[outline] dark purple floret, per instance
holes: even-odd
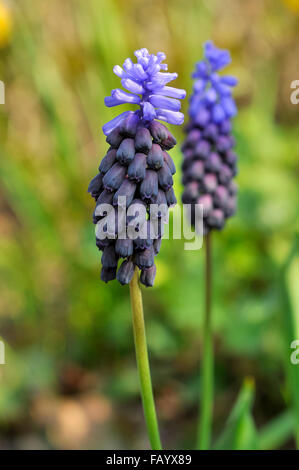
[[[152,287],[154,283],[155,275],[156,277],[156,267],[154,264],[152,267],[144,269],[141,271],[140,282],[147,287]]]
[[[118,128],[116,128],[107,136],[106,140],[109,145],[114,148],[118,148],[123,139],[123,137]]]
[[[165,192],[167,204],[170,207],[175,206],[177,202],[177,201],[173,188],[170,188],[169,190]]]
[[[218,229],[224,228],[223,227],[225,221],[224,214],[224,213],[221,209],[214,209],[209,215],[207,219],[208,224]]]
[[[115,251],[115,246],[111,244],[104,248],[101,260],[103,267],[108,268],[116,268],[117,266],[117,257]]]
[[[101,280],[105,282],[106,283],[115,279],[116,277],[117,268],[108,268],[102,267],[101,274]]]
[[[217,151],[223,153],[229,150],[232,146],[232,142],[229,136],[222,136],[220,135],[216,142],[216,145]]]
[[[152,121],[149,126],[149,129],[155,143],[161,144],[162,142],[167,140],[168,136],[168,129],[162,124],[156,121]]]
[[[226,165],[222,165],[219,171],[219,176],[218,174],[219,182],[222,184],[226,185],[229,183],[233,176],[232,170]]]
[[[101,193],[97,200],[96,205],[97,206],[101,204],[112,204],[113,200],[114,194],[110,192],[105,189],[101,192]]]
[[[215,205],[218,207],[223,208],[226,206],[228,199],[229,196],[228,189],[224,186],[219,185],[216,190],[214,196]]]
[[[91,195],[93,198],[97,199],[103,187],[102,182],[102,180],[103,178],[101,173],[99,173],[92,179],[88,187],[88,191]]]
[[[122,206],[124,205],[121,198],[125,198],[125,207],[128,207],[131,203],[134,197],[136,189],[136,184],[128,179],[124,179],[121,185],[114,195],[113,200],[113,205],[118,205]]]
[[[147,168],[145,177],[140,186],[140,191],[141,199],[145,201],[150,203],[154,203],[156,201],[158,193],[158,179],[157,172],[153,170]]]
[[[200,140],[202,136],[202,132],[199,129],[195,128],[193,129],[191,129],[189,133],[187,135],[185,141],[183,145],[184,149],[187,148],[185,149],[192,147],[193,149]]]
[[[199,141],[195,148],[195,154],[197,157],[205,160],[209,155],[211,150],[211,143],[206,140],[203,140]]]
[[[133,240],[128,238],[124,239],[122,239],[118,238],[115,243],[115,251],[118,257],[119,256],[121,258],[126,258],[132,255],[133,253]]]
[[[153,266],[154,264],[154,249],[151,247],[139,252],[135,254],[134,260],[136,264],[140,269],[149,268]]]
[[[161,147],[166,150],[169,150],[173,148],[176,144],[177,143],[176,140],[170,132],[168,130],[168,135],[166,139],[161,142]]]
[[[205,163],[205,169],[208,171],[216,172],[220,170],[222,164],[222,160],[220,156],[220,155],[215,152],[211,152],[213,153],[210,153]]]
[[[212,42],[206,42],[205,47],[205,59],[199,62],[193,75],[195,79],[193,93],[191,97],[189,110],[190,120],[186,128],[186,138],[182,148],[184,159],[182,165],[183,176],[182,181],[185,187],[182,197],[183,204],[191,204],[190,218],[193,226],[195,219],[195,204],[201,204],[203,209],[203,233],[206,234],[213,229],[219,230],[223,228],[226,219],[234,214],[236,209],[236,199],[237,185],[232,181],[237,172],[237,156],[233,150],[236,141],[231,134],[232,128],[231,120],[237,111],[232,95],[231,88],[237,84],[237,80],[233,77],[228,75],[222,76],[217,72],[230,62],[230,56],[228,52],[216,48]]]
[[[135,52],[137,59],[136,65],[131,59],[126,59],[122,67],[114,66],[114,73],[121,78],[122,85],[127,91],[120,89],[113,89],[110,96],[105,98],[105,104],[109,107],[130,103],[139,107],[136,111],[126,111],[114,118],[103,126],[103,131],[107,136],[106,140],[110,147],[101,162],[99,168],[100,173],[90,183],[88,190],[97,201],[92,221],[96,224],[96,244],[99,250],[103,252],[101,278],[105,283],[116,278],[122,284],[129,284],[137,266],[141,271],[140,281],[146,286],[153,286],[156,270],[154,258],[160,250],[164,224],[168,217],[169,207],[177,204],[172,186],[173,180],[172,176],[176,171],[172,157],[165,151],[170,149],[176,144],[176,140],[166,126],[156,120],[161,120],[171,124],[182,124],[184,115],[180,112],[180,100],[186,96],[185,91],[167,85],[178,76],[167,72],[167,65],[162,63],[166,56],[160,52],[156,55],[148,53],[147,49],[141,49]],[[101,204],[109,204],[108,208]]]
[[[211,195],[209,194],[204,194],[198,198],[196,202],[197,204],[201,204],[203,208],[203,216],[206,217],[209,215],[213,208],[213,199]]]
[[[133,240],[134,245],[134,250],[135,252],[139,252],[143,251],[151,246],[153,242],[154,241],[149,238],[145,238],[138,237]]]
[[[116,161],[116,149],[110,148],[107,153],[105,157],[102,160],[99,166],[99,171],[103,174],[105,174],[113,165]]]
[[[203,188],[206,192],[211,193],[215,192],[217,187],[217,177],[215,174],[211,173],[206,173],[203,179]]]
[[[148,167],[155,170],[159,170],[163,165],[164,163],[163,152],[159,144],[153,144],[147,156],[147,163]]]
[[[204,175],[204,163],[201,161],[194,161],[191,165],[187,172],[188,178],[191,182],[193,180],[196,181],[201,181]]]
[[[189,182],[185,187],[185,189],[183,195],[183,203],[185,204],[189,204],[196,201],[196,200],[199,195],[199,186],[198,182]]]
[[[170,155],[165,151],[163,153],[163,157],[164,161],[168,166],[172,175],[174,175],[176,172],[176,168],[174,163]]]
[[[169,167],[167,166],[169,165],[163,165],[163,167],[157,172],[158,176],[158,181],[159,185],[164,191],[168,191],[173,185],[173,180],[171,172]]]
[[[128,168],[128,178],[132,180],[133,181],[139,182],[143,180],[145,178],[146,170],[147,163],[146,162],[147,158],[145,154],[141,153],[136,153],[134,159],[130,164]]]
[[[152,146],[152,137],[149,130],[146,128],[142,127],[137,130],[137,132],[135,138],[135,148],[137,152],[148,154]]]
[[[122,263],[120,267],[117,272],[117,280],[123,285],[129,284],[132,279],[134,274],[135,266],[132,260],[128,259],[127,259],[122,262]]]
[[[116,162],[104,176],[103,179],[103,185],[106,190],[110,191],[117,190],[121,185],[126,175],[126,171],[127,171],[126,167],[123,166]]]
[[[96,238],[96,245],[100,251],[103,251],[105,247],[109,245],[111,241],[111,240],[107,238],[104,239],[100,239]]]
[[[135,155],[135,151],[134,140],[131,138],[125,138],[121,143],[117,151],[116,156],[117,159],[120,164],[128,166],[133,160]]]
[[[205,139],[209,140],[214,143],[217,141],[217,138],[219,134],[218,126],[217,125],[213,123],[209,123],[203,130],[202,134]]]

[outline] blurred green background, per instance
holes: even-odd
[[[0,448],[41,448],[112,449],[148,447],[139,395],[134,352],[128,288],[122,287],[116,282],[106,285],[100,281],[100,256],[95,246],[92,221],[93,201],[87,193],[87,187],[108,147],[100,127],[119,111],[104,108],[103,98],[120,83],[111,68],[144,46],[152,52],[165,51],[170,71],[178,71],[179,77],[173,85],[191,92],[190,74],[202,54],[202,43],[208,39],[231,50],[233,61],[228,71],[240,79],[235,94],[240,111],[234,123],[240,171],[237,180],[240,188],[238,213],[214,239],[214,319],[216,364],[214,442],[219,438],[245,379],[245,385],[230,425],[232,434],[234,419],[237,434],[225,445],[229,448],[295,448],[294,427],[299,426],[299,364],[290,366],[290,341],[299,338],[299,260],[296,245],[288,259],[298,227],[299,179],[299,106],[290,103],[291,82],[299,77],[299,0],[187,0],[70,0],[45,2],[34,0],[6,1],[0,0],[0,78],[6,85],[6,104],[0,106],[0,274],[0,337],[6,345],[6,365],[0,365]],[[200,379],[198,375],[201,346],[200,338],[203,308],[203,251],[183,251],[183,240],[164,240],[158,260],[155,288],[144,290],[144,304],[154,386],[163,442],[166,448],[191,448],[194,444]],[[177,197],[181,195],[180,150],[178,144],[172,153],[178,168],[175,181]],[[182,129],[173,126],[172,130],[179,143],[183,138]],[[183,104],[183,112],[187,112],[187,98]]]

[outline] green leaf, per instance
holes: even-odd
[[[292,410],[288,410],[283,413],[274,419],[269,423],[263,427],[259,434],[259,448],[262,450],[270,450],[279,448],[282,445],[291,437],[294,431],[295,423],[295,417]]]
[[[254,395],[254,384],[252,378],[247,378],[243,385],[237,400],[227,421],[224,431],[216,442],[213,448],[217,450],[227,449],[234,450],[254,450],[258,448],[258,440],[254,422],[251,413],[252,406]]]
[[[296,233],[290,253],[281,271],[280,286],[282,302],[281,317],[281,322],[283,327],[285,342],[285,364],[290,396],[290,399],[295,417],[295,436],[297,444],[297,448],[299,448],[299,364],[293,364],[291,361],[291,355],[293,351],[290,344],[295,340],[299,340],[299,313],[298,288],[299,258],[299,235]]]

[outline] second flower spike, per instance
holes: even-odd
[[[194,225],[195,219],[195,204],[201,204],[203,208],[203,236],[215,229],[219,230],[224,227],[226,219],[234,214],[236,209],[236,199],[237,187],[233,180],[237,172],[237,157],[233,150],[235,142],[231,132],[231,118],[238,112],[232,94],[232,89],[237,83],[236,77],[228,75],[219,75],[219,71],[231,62],[229,51],[219,49],[209,40],[204,47],[205,54],[203,60],[197,63],[193,76],[195,80],[189,108],[190,120],[186,128],[186,138],[182,148],[184,159],[182,164],[184,192],[182,197],[183,203],[191,205],[191,224]]]

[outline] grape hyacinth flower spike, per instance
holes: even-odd
[[[99,229],[96,234],[102,234],[96,240],[99,250],[103,251],[101,279],[107,283],[116,277],[121,284],[129,284],[132,278],[135,265],[141,270],[141,282],[148,287],[153,285],[155,274],[154,256],[158,254],[163,228],[161,223],[155,231],[147,216],[152,204],[164,204],[167,208],[176,204],[176,199],[172,188],[175,166],[168,152],[177,142],[167,127],[156,120],[179,125],[183,123],[184,116],[180,111],[181,104],[179,100],[185,97],[186,91],[166,85],[177,77],[177,73],[166,73],[167,65],[162,63],[165,58],[165,53],[149,54],[146,48],[134,52],[138,63],[133,63],[131,59],[126,59],[122,67],[116,65],[113,70],[116,75],[120,77],[122,86],[128,91],[117,89],[112,90],[111,95],[105,98],[105,104],[109,107],[130,103],[140,107],[135,111],[125,111],[104,125],[103,129],[109,148],[99,167],[99,172],[89,185],[89,191],[96,201],[96,207],[94,215],[94,222]],[[123,224],[122,229],[128,229],[133,223],[142,233],[134,240],[117,236],[113,237],[103,236],[103,229],[106,222],[101,213],[101,204],[114,204],[118,226]],[[120,197],[126,197],[127,213],[132,215],[126,218],[120,217],[118,203]],[[137,225],[135,215],[139,212],[143,212],[143,219],[139,213]],[[125,259],[117,271],[118,261],[123,258]]]
[[[232,89],[237,83],[237,79],[230,75],[219,75],[219,71],[229,64],[231,60],[229,51],[217,48],[211,41],[207,41],[204,46],[204,59],[197,63],[193,76],[195,80],[189,106],[189,122],[186,128],[186,138],[182,146],[183,158],[182,168],[184,191],[182,197],[183,203],[191,206],[190,217],[191,226],[195,224],[195,204],[201,204],[203,209],[203,233],[205,237],[206,265],[205,277],[206,283],[206,298],[205,315],[203,329],[203,342],[202,387],[200,409],[200,420],[198,432],[198,448],[203,449],[208,448],[210,440],[212,416],[213,382],[213,361],[211,323],[211,235],[212,230],[221,230],[224,226],[227,218],[231,217],[236,212],[236,199],[237,187],[233,180],[237,173],[237,157],[233,149],[235,142],[232,132],[232,126],[231,121],[237,112],[236,104],[232,96]]]
[[[232,117],[236,115],[237,109],[232,94],[232,89],[237,83],[237,79],[229,75],[220,76],[218,72],[231,61],[229,52],[215,47],[210,40],[204,45],[205,59],[197,63],[196,68],[193,74],[194,82],[193,93],[190,99],[189,111],[190,119],[186,129],[186,138],[182,147],[184,157],[182,167],[184,191],[182,198],[184,204],[192,204],[191,217],[191,224],[194,225],[194,204],[201,204],[203,208],[203,234],[206,235],[214,229],[220,230],[224,227],[226,219],[234,215],[236,208],[236,197],[237,187],[233,180],[237,173],[237,157],[233,150],[235,142],[231,132],[232,128],[231,121]]]
[[[145,418],[152,448],[158,450],[161,446],[151,385],[144,324],[141,292],[139,285],[139,269],[141,283],[148,287],[153,285],[156,272],[154,260],[160,249],[164,223],[167,221],[168,208],[176,204],[176,200],[173,189],[173,176],[176,170],[168,151],[176,144],[176,140],[166,126],[159,121],[179,125],[183,123],[185,117],[180,111],[181,105],[180,100],[186,97],[186,91],[172,87],[167,84],[177,78],[177,74],[167,72],[167,65],[163,63],[166,57],[164,53],[150,54],[146,48],[135,51],[137,64],[129,58],[124,61],[123,67],[117,65],[112,69],[120,79],[124,90],[119,88],[112,90],[111,95],[105,98],[107,108],[129,103],[138,107],[135,111],[126,111],[117,116],[102,127],[109,147],[99,166],[99,173],[92,179],[88,190],[97,202],[92,221],[96,224],[96,245],[102,253],[102,264],[101,279],[106,283],[116,278],[122,285],[130,284],[135,344]]]

